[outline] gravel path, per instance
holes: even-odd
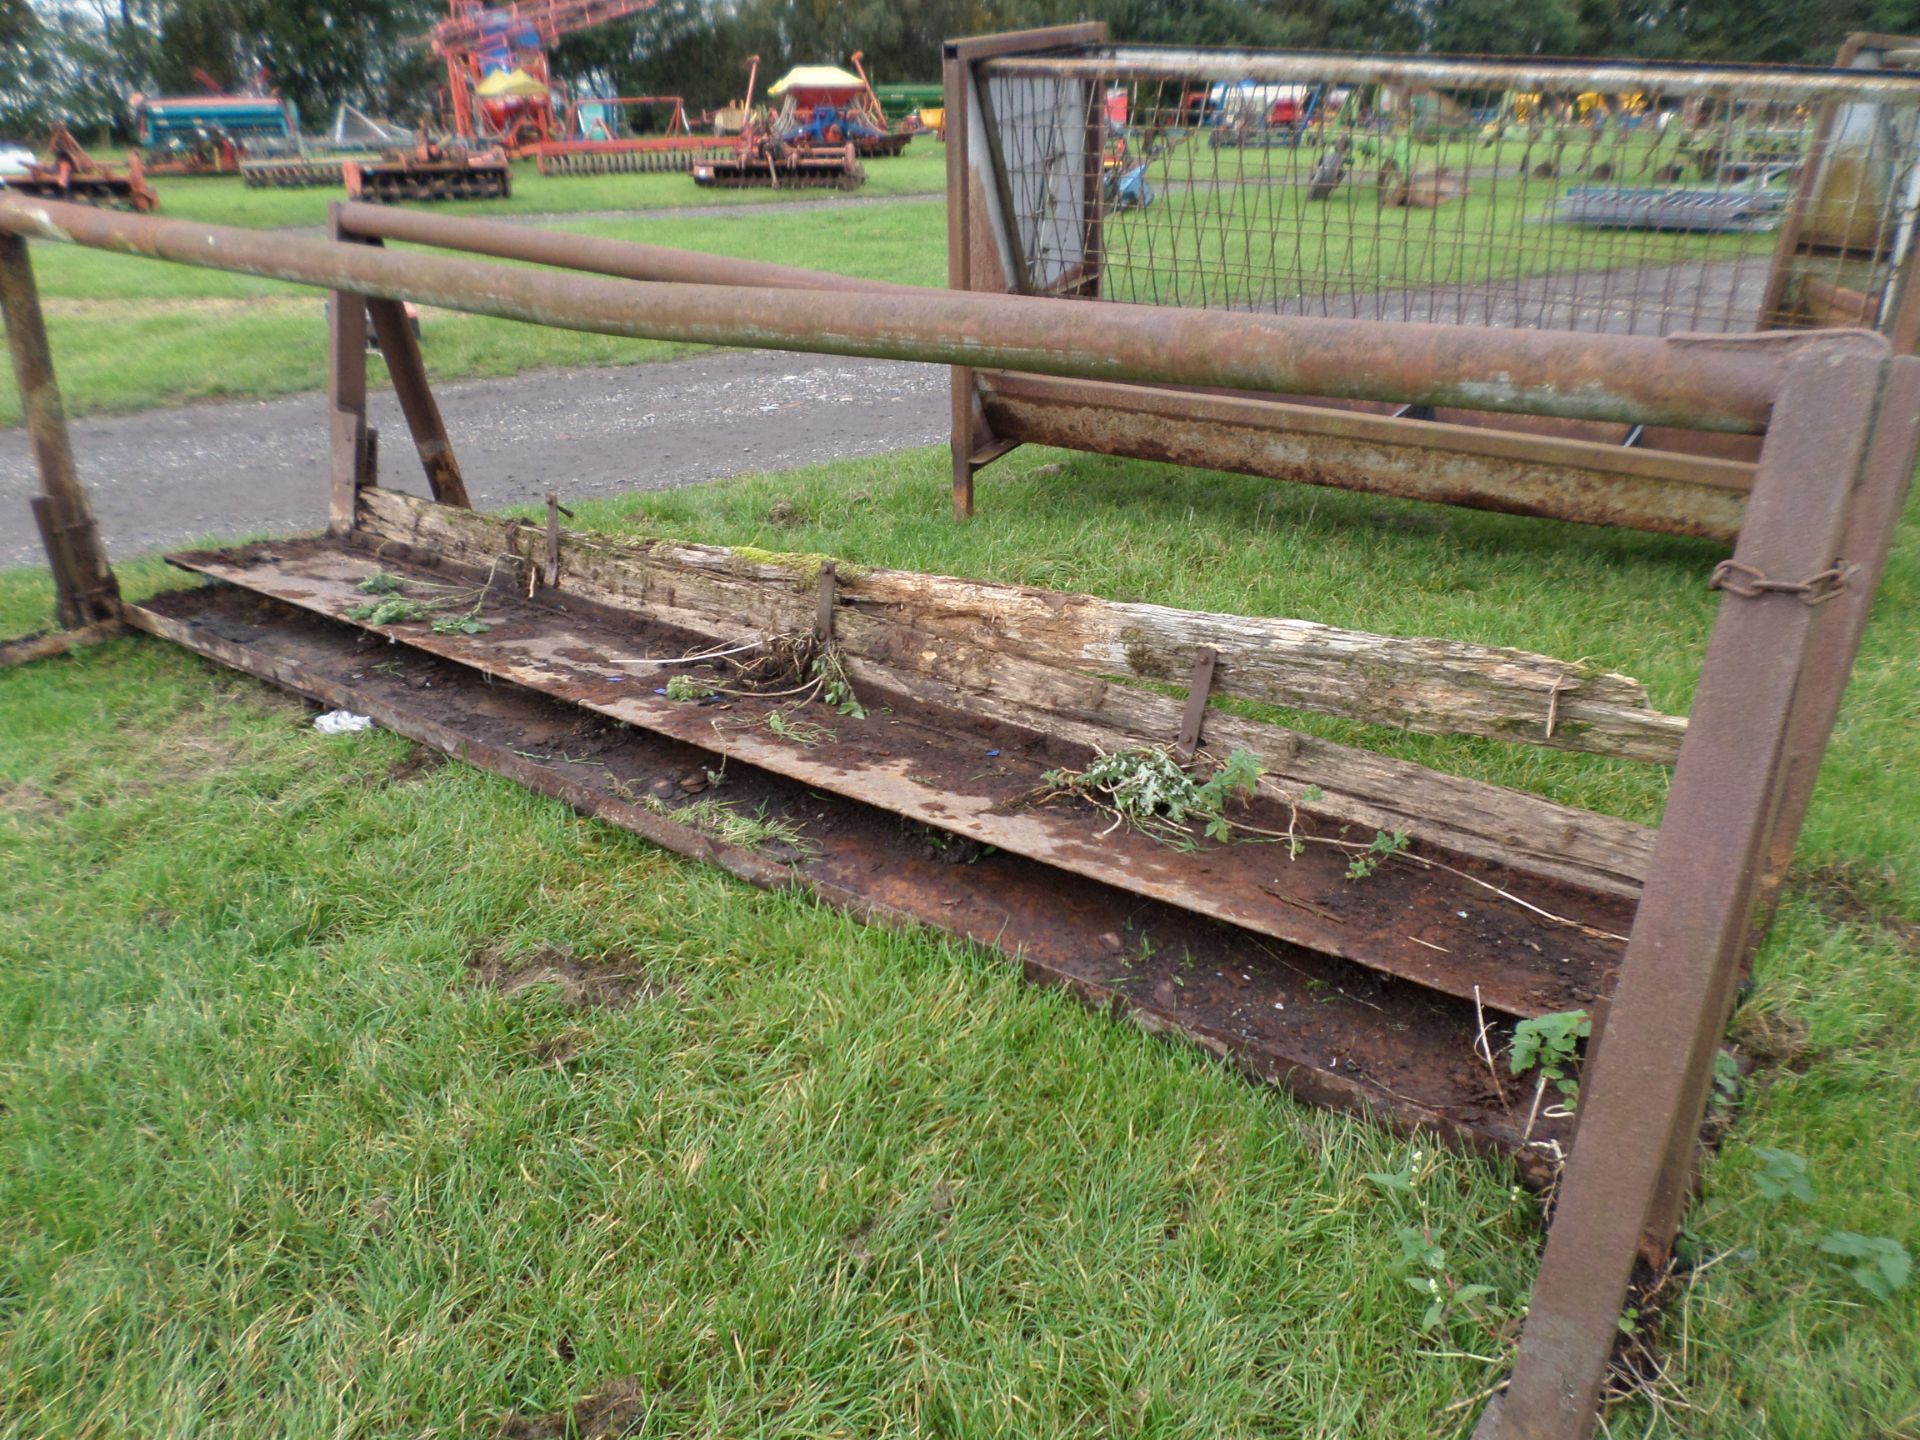
[[[720,351],[683,360],[621,367],[536,371],[511,379],[443,383],[435,389],[474,503],[485,510],[536,500],[549,488],[569,499],[673,488],[731,476],[937,443],[947,437],[948,375],[943,367],[759,351]],[[72,422],[76,458],[113,557],[124,558],[198,538],[317,529],[326,523],[326,455],[323,394],[307,394],[268,401],[210,404]],[[0,566],[45,563],[26,505],[37,486],[24,430],[0,430]],[[405,427],[389,392],[378,392],[370,401],[370,421],[380,432],[382,482],[395,488],[426,493]]]

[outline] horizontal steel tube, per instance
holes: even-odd
[[[1533,58],[1401,56],[1319,51],[1274,52],[1121,46],[1066,54],[1007,55],[979,61],[981,76],[1079,77],[1145,79],[1411,85],[1446,90],[1492,90],[1570,94],[1595,90],[1605,93],[1651,92],[1656,95],[1708,94],[1730,98],[1800,104],[1834,101],[1920,106],[1920,75],[1822,67],[1646,64],[1619,62],[1546,61]]]
[[[1753,466],[1570,440],[1260,400],[1094,382],[992,373],[980,397],[990,429],[999,440],[1035,443],[1490,510],[1726,541],[1737,536]]]
[[[1742,432],[1764,428],[1788,352],[1809,344],[1887,347],[1866,332],[1699,342],[1187,310],[942,291],[877,295],[615,280],[531,270],[269,232],[115,213],[80,205],[13,197],[0,201],[0,229],[22,235],[526,322],[636,338],[873,357],[1098,379],[1148,381]]]
[[[860,293],[927,293],[923,288],[890,284],[775,264],[536,228],[503,221],[442,215],[382,205],[348,202],[339,209],[342,231],[357,237],[420,244],[634,280]]]

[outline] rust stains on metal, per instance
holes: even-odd
[[[866,356],[1102,379],[1187,384],[1744,432],[1764,428],[1788,349],[1777,345],[1691,345],[1632,336],[1478,331],[1470,327],[1095,305],[1059,299],[946,292],[876,295],[660,282],[622,282],[153,217],[112,215],[82,206],[0,199],[0,230],[389,299],[613,335]],[[1804,338],[1802,344],[1849,345],[1884,354],[1886,341],[1859,331]]]
[[[994,374],[982,377],[981,405],[994,433],[1008,439],[1250,474],[1495,511],[1727,541],[1738,534],[1751,465],[1674,457],[1575,440],[1525,435],[1253,399],[1092,382]]]
[[[55,374],[42,310],[24,239],[0,232],[0,312],[40,484],[40,493],[29,502],[48,554],[56,589],[56,610],[63,627],[79,628],[118,619],[119,592],[84,488],[78,478],[63,404]],[[86,205],[60,207],[92,213]]]

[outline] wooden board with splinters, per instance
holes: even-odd
[[[1019,723],[1036,709],[1049,714],[1055,733],[1092,743],[1118,732],[1134,743],[1170,741],[1180,729],[1181,702],[1106,678],[1055,646],[1032,659],[985,617],[983,595],[1007,591],[1024,605],[1045,610],[1050,592],[841,565],[837,574],[836,639],[856,676],[931,698],[961,692],[972,710]],[[1325,792],[1316,809],[1364,830],[1400,830],[1442,848],[1622,898],[1637,898],[1651,847],[1651,830],[1522,792],[1449,776],[1428,768],[1213,709],[1206,716],[1207,743],[1216,750],[1249,749],[1268,771],[1275,796],[1316,784]],[[561,531],[562,571],[566,593],[617,609],[639,609],[664,622],[742,642],[810,626],[817,598],[817,557],[779,557],[686,543],[618,541]],[[411,550],[483,573],[498,564],[535,565],[538,540],[524,525],[372,488],[361,496],[360,542],[393,553]],[[1563,663],[1536,656],[1548,687]],[[950,595],[958,616],[942,616]]]
[[[1264,794],[1249,802],[1243,821],[1276,836],[1298,827],[1307,844],[1163,845],[1074,800],[1053,796],[1049,774],[1140,741],[1116,729],[1086,725],[1067,737],[1036,707],[1016,719],[988,719],[966,691],[926,680],[916,687],[891,684],[892,669],[871,662],[850,667],[870,713],[866,718],[838,716],[822,705],[797,713],[775,698],[729,692],[723,704],[699,705],[670,698],[667,682],[690,668],[672,661],[739,638],[688,613],[684,594],[671,607],[603,606],[551,587],[524,594],[521,565],[459,565],[415,548],[308,539],[172,558],[183,566],[338,620],[349,620],[400,643],[913,820],[1268,937],[1296,944],[1464,999],[1476,992],[1501,1013],[1535,1015],[1593,1004],[1607,992],[1632,912],[1631,901],[1416,840],[1412,854],[1359,885],[1346,874],[1351,852],[1374,838],[1294,796]],[[420,621],[381,626],[352,614],[366,608],[361,583],[383,572],[420,595],[453,579],[490,584],[484,634],[439,634]],[[805,628],[805,615],[760,634]],[[836,614],[837,631],[859,614],[849,606]]]

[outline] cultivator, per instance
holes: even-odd
[[[717,135],[695,135],[689,127],[681,97],[639,96],[579,102],[569,108],[564,133],[575,138],[541,143],[531,148],[542,175],[569,176],[632,173],[686,173],[703,160],[726,161],[735,151],[734,141]],[[649,135],[622,134],[627,116],[634,111],[665,107],[668,115],[662,133]]]
[[[394,729],[749,880],[997,946],[1031,977],[1195,1043],[1300,1096],[1503,1156],[1558,1205],[1506,1406],[1482,1423],[1495,1436],[1586,1436],[1633,1264],[1670,1253],[1734,987],[1787,868],[1920,447],[1920,364],[1863,332],[1725,338],[1515,330],[965,292],[980,257],[959,242],[950,293],[434,214],[344,204],[328,240],[0,200],[0,300],[43,481],[34,511],[48,542],[62,622],[84,637],[127,625]],[[881,357],[960,367],[976,420],[1024,437],[1045,422],[1087,446],[1260,451],[1327,484],[1426,486],[1428,497],[1732,540],[1731,558],[1696,579],[1722,596],[1690,716],[1660,714],[1636,681],[1579,662],[1442,638],[1392,637],[1295,620],[1215,614],[664,540],[623,543],[565,530],[551,494],[544,525],[475,514],[402,306],[409,302],[608,335]],[[330,291],[328,534],[171,557],[217,584],[132,606],[118,600],[61,417],[24,236],[311,285]],[[1246,718],[1213,698],[1316,711],[1401,732],[1458,734],[1674,767],[1657,831]],[[1581,1073],[1579,1125],[1494,1061],[1523,1020],[1605,1017]],[[433,500],[381,485],[367,407],[367,326],[374,330]],[[797,838],[747,846],[703,828],[697,796],[723,770],[732,796]],[[966,152],[973,95],[950,96],[961,181],[954,234],[992,233]],[[1610,446],[1573,432],[1596,426],[1727,439],[1743,457]],[[1138,775],[1171,795],[1208,790],[1217,826],[1111,799]],[[983,45],[1000,55],[1098,40],[1079,28]],[[1874,78],[1836,70],[1819,81],[1841,97],[1873,95]],[[528,263],[492,265],[419,246]]]
[[[412,151],[387,151],[378,161],[344,161],[341,176],[349,198],[385,204],[413,201],[437,201],[509,197],[511,190],[511,171],[505,154],[498,147],[473,153],[460,146],[423,143]]]
[[[56,126],[49,140],[44,159],[28,167],[25,174],[6,178],[3,188],[19,194],[146,213],[158,209],[158,196],[146,182],[143,161],[137,153],[130,154],[126,171],[117,171],[93,158],[64,126]]]
[[[740,145],[724,158],[697,161],[691,169],[696,184],[716,188],[829,188],[847,191],[859,189],[867,176],[851,143],[835,146],[792,145],[767,136]]]
[[[851,191],[863,184],[867,175],[858,160],[855,144],[841,132],[829,140],[826,130],[814,130],[801,120],[797,105],[790,94],[775,116],[756,115],[752,103],[759,62],[758,55],[748,58],[749,77],[739,133],[729,153],[719,158],[696,162],[691,172],[697,185],[716,188],[833,188]]]
[[[737,152],[733,142],[724,138],[688,137],[683,139],[618,142],[612,145],[584,142],[539,147],[535,152],[541,175],[576,176],[615,174],[687,173],[704,163],[725,163]]]
[[[308,188],[337,187],[343,185],[345,167],[349,162],[363,165],[380,163],[375,155],[354,157],[294,158],[241,161],[240,172],[247,188]]]

